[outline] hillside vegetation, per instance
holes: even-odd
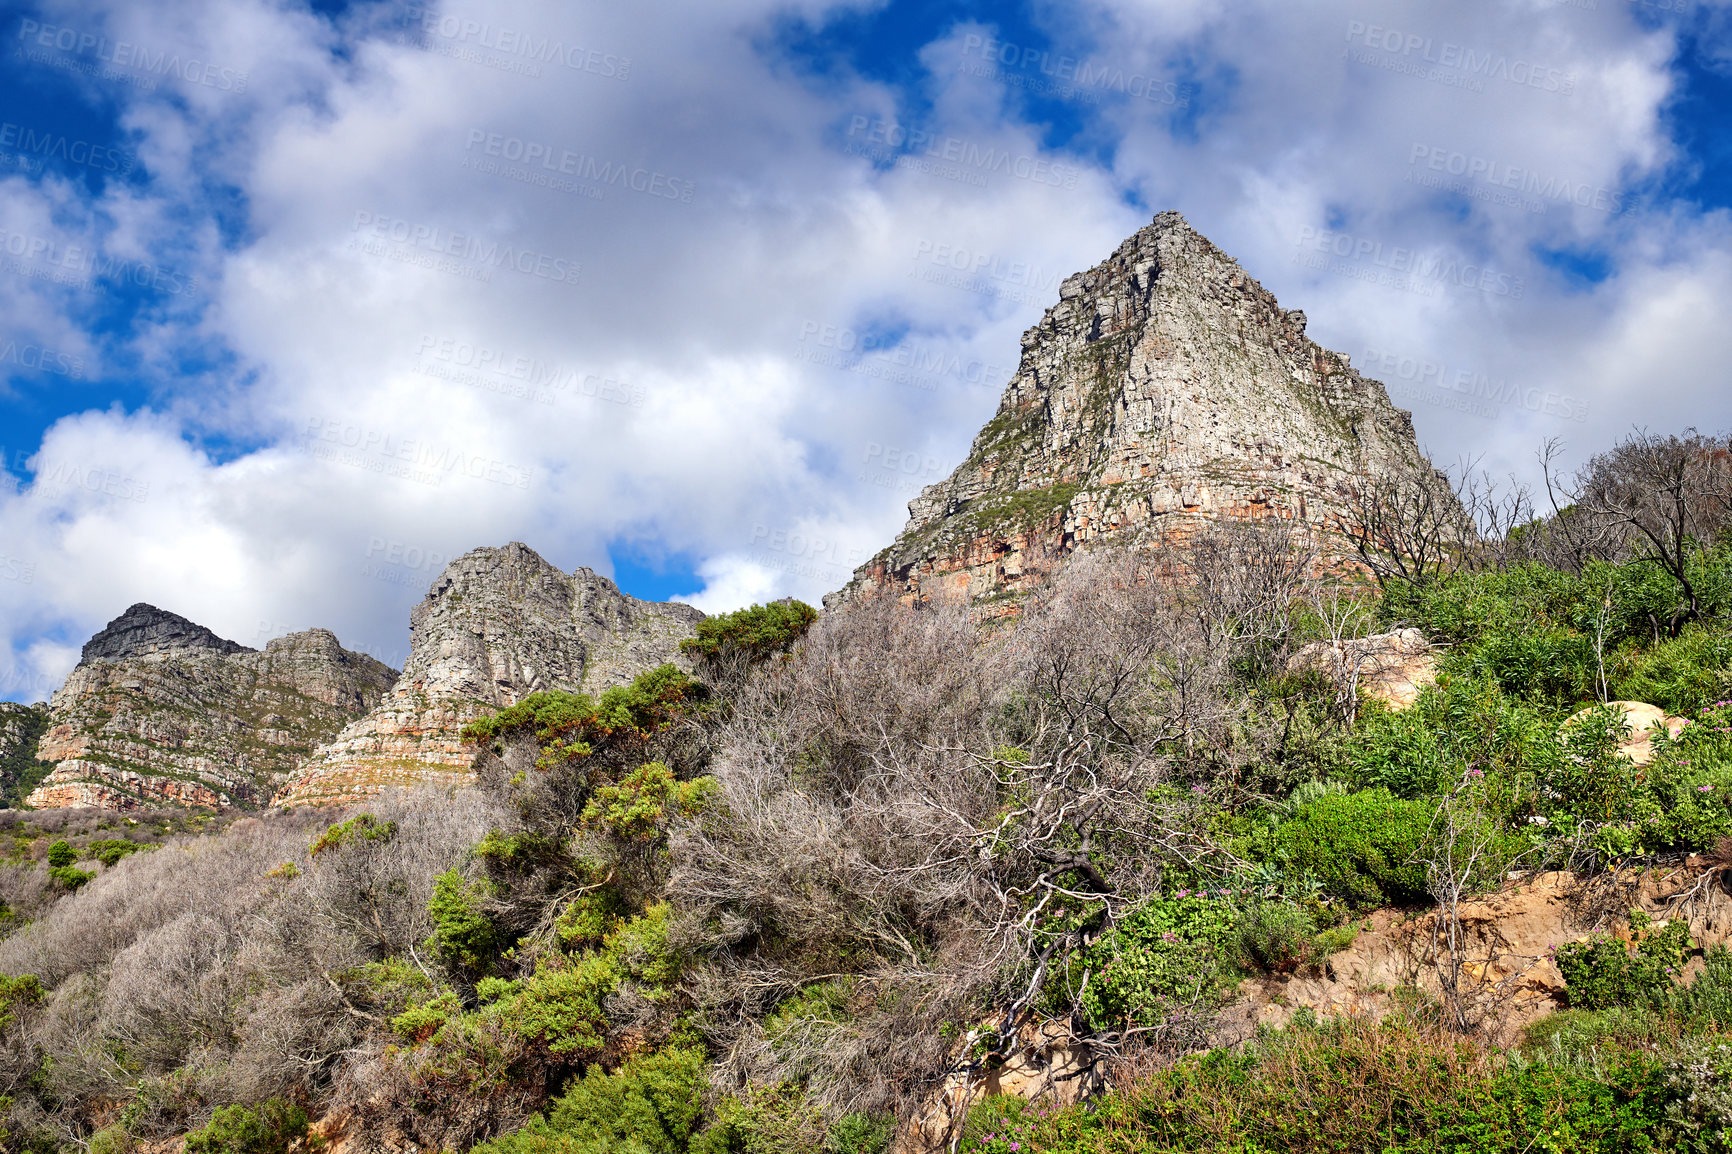
[[[403,794],[349,812],[273,812],[209,825],[98,828],[58,814],[14,822],[0,878],[10,931],[0,943],[0,1142],[6,1149],[117,1154],[185,1134],[188,1152],[314,1150],[339,1131],[350,1149],[482,1150],[489,1154],[881,1154],[895,1138],[916,1149],[942,1087],[992,1072],[1033,1025],[1050,1024],[1106,1083],[1081,1104],[983,1097],[945,1138],[966,1151],[1718,1151],[1732,1146],[1732,956],[1673,919],[1558,949],[1571,1007],[1510,1040],[1499,1031],[1501,1004],[1444,945],[1442,979],[1378,1022],[1310,1017],[1235,1046],[1218,1046],[1217,1017],[1247,976],[1321,967],[1379,907],[1434,908],[1446,930],[1462,901],[1525,869],[1596,875],[1673,862],[1720,886],[1732,859],[1732,469],[1723,439],[1635,435],[1555,486],[1543,517],[1518,493],[1464,486],[1468,512],[1436,493],[1371,486],[1354,495],[1363,575],[1328,577],[1305,540],[1279,524],[1222,524],[1164,556],[1108,551],[1075,556],[1014,618],[979,628],[965,606],[869,601],[820,618],[800,604],[757,607],[703,624],[693,676],[666,665],[598,696],[543,692],[474,725],[478,788]],[[1306,644],[1339,642],[1415,626],[1438,648],[1437,680],[1402,710],[1372,700],[1356,668],[1291,660]],[[1617,700],[1645,701],[1688,723],[1652,734],[1651,760],[1635,765]]]

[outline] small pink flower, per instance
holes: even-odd
[[[1703,785],[1698,787],[1698,792],[1707,792],[1711,791],[1713,787],[1710,785]]]

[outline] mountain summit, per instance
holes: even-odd
[[[978,434],[968,457],[948,479],[926,488],[909,506],[910,520],[895,542],[858,569],[847,587],[825,599],[830,608],[879,591],[922,600],[935,594],[965,595],[976,604],[1010,600],[1042,581],[1053,565],[1089,542],[1127,540],[1153,547],[1179,540],[1208,519],[1277,517],[1311,528],[1325,554],[1349,552],[1336,532],[1347,512],[1345,487],[1355,479],[1378,476],[1436,477],[1436,471],[1417,446],[1410,413],[1393,407],[1383,386],[1305,336],[1305,314],[1284,309],[1254,278],[1173,212],[1162,212],[1097,266],[1062,282],[1059,301],[1022,338],[1022,358],[994,417]]]

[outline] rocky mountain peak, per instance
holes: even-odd
[[[91,638],[83,647],[80,665],[86,665],[94,661],[111,661],[147,656],[177,650],[207,650],[219,654],[253,652],[248,647],[220,637],[207,628],[177,614],[141,602],[132,605]]]
[[[540,690],[599,692],[664,662],[687,663],[678,641],[693,635],[703,613],[688,604],[646,602],[625,594],[610,580],[585,567],[566,574],[523,543],[477,548],[450,562],[411,613],[411,653],[393,691],[366,717],[352,724],[316,754],[279,795],[279,804],[318,804],[352,800],[386,787],[463,778],[476,752],[461,741],[461,727]]]
[[[1306,314],[1285,308],[1248,273],[1174,212],[1162,212],[1100,264],[1063,280],[1058,301],[1023,337],[1021,359],[995,415],[977,435],[968,457],[949,478],[927,488],[909,504],[910,521],[894,543],[858,570],[847,588],[825,599],[830,606],[882,591],[915,598],[954,594],[1006,608],[1078,548],[1116,539],[1154,548],[1182,539],[1210,519],[1276,517],[1308,528],[1326,555],[1348,552],[1338,531],[1347,512],[1344,488],[1355,478],[1377,475],[1437,476],[1417,446],[1410,414],[1392,406],[1381,383],[1361,377],[1343,357],[1306,338]]]

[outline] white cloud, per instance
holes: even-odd
[[[46,230],[210,278],[211,298],[178,297],[126,347],[100,352],[77,305],[19,277],[0,277],[13,328],[97,356],[129,355],[160,376],[157,415],[86,414],[56,426],[42,452],[150,483],[146,500],[38,484],[0,498],[5,539],[33,557],[35,580],[0,583],[15,673],[63,674],[83,636],[134,600],[153,600],[247,643],[316,623],[401,662],[407,612],[446,559],[474,546],[521,538],[562,566],[604,566],[610,540],[700,558],[697,605],[711,611],[791,593],[815,601],[900,528],[908,498],[959,461],[1016,363],[1019,333],[1055,298],[1057,279],[1103,258],[1155,208],[1176,207],[1312,322],[1313,334],[1361,360],[1368,351],[1586,400],[1591,419],[1577,424],[1502,403],[1493,418],[1456,412],[1429,382],[1398,396],[1439,458],[1485,449],[1492,464],[1519,463],[1543,435],[1605,439],[1626,423],[1653,365],[1666,367],[1678,415],[1723,425],[1724,398],[1705,389],[1723,352],[1711,308],[1725,291],[1725,229],[1551,204],[1541,214],[1423,186],[1433,149],[1613,192],[1673,159],[1656,113],[1669,90],[1670,32],[1637,29],[1622,5],[1480,13],[1444,8],[1109,2],[1052,10],[1060,50],[1161,83],[1151,99],[1084,105],[1077,153],[1052,150],[1015,109],[1040,67],[982,77],[960,70],[985,25],[961,25],[921,52],[931,110],[911,120],[958,150],[1006,152],[1034,178],[887,163],[875,140],[899,114],[898,93],[857,77],[810,84],[762,51],[772,0],[595,7],[537,3],[444,5],[454,24],[416,29],[381,5],[335,29],[284,4],[159,2],[62,9],[144,43],[180,44],[247,76],[244,92],[168,81],[157,95],[117,87],[151,182],[84,206],[68,188],[0,183],[0,226]],[[1521,298],[1444,286],[1421,296],[1296,262],[1302,234],[1327,227],[1391,247],[1454,255],[1524,282]],[[1492,79],[1480,94],[1342,57],[1353,23],[1387,25],[1544,68],[1540,89]],[[1601,248],[1619,275],[1596,286],[1565,286],[1534,256],[1538,248]],[[208,197],[211,182],[232,184],[245,223],[222,241]],[[188,349],[233,354],[191,379],[170,372]],[[564,44],[567,56],[524,75],[523,43]],[[1572,78],[1573,95],[1545,91],[1551,73]]]

